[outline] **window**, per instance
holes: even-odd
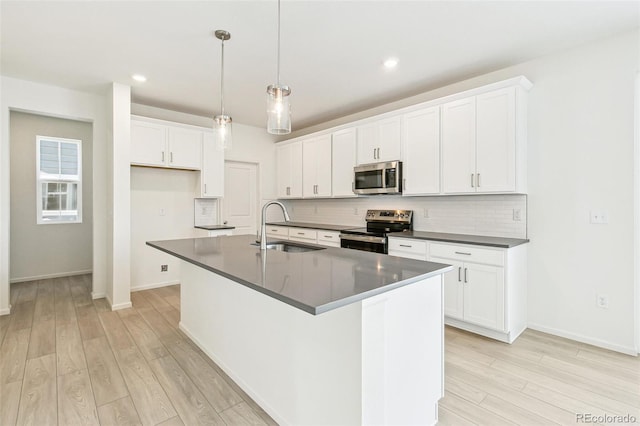
[[[37,166],[37,224],[69,223],[82,223],[82,169],[81,140],[75,140],[41,136],[37,136],[36,160]]]

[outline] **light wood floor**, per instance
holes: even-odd
[[[12,315],[0,317],[0,425],[92,424],[113,425],[191,425],[200,424],[255,425],[276,424],[242,390],[178,330],[179,310],[179,285],[132,293],[133,309],[109,312],[104,299],[91,300],[89,275],[16,284],[11,287]],[[440,425],[500,425],[579,424],[576,414],[635,416],[640,422],[640,358],[623,355],[564,339],[528,330],[512,346],[447,327],[445,337],[445,397],[440,403]]]

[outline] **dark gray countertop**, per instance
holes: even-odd
[[[323,313],[451,270],[451,265],[409,259],[349,249],[327,247],[323,249],[301,253],[291,253],[272,250],[261,251],[258,246],[252,245],[256,237],[249,235],[241,235],[146,242],[148,245],[272,297],[285,303],[315,315]]]
[[[288,222],[267,222],[268,225],[280,226],[293,227],[306,228],[319,229],[333,231],[343,231],[341,230],[360,228],[357,226],[333,225],[329,224],[311,223],[290,221]]]
[[[458,234],[442,233],[419,231],[405,231],[401,232],[391,233],[387,236],[393,237],[419,239],[437,241],[487,246],[505,248],[511,248],[529,242],[529,239],[522,239],[495,237]]]
[[[207,230],[220,230],[231,229],[235,229],[235,227],[234,226],[220,225],[202,225],[198,226],[194,226],[195,228]]]

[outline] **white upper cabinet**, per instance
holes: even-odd
[[[358,164],[366,164],[378,162],[393,161],[401,160],[402,122],[402,117],[398,116],[375,121],[358,127],[357,130],[357,158]]]
[[[167,128],[163,125],[132,120],[131,125],[131,140],[130,159],[132,164],[163,167],[166,165],[166,161],[167,155],[166,151],[167,147]]]
[[[201,193],[202,197],[222,197],[224,194],[224,151],[215,147],[215,142],[213,132],[205,132],[203,144],[203,163],[201,179]]]
[[[476,140],[475,133],[475,96],[447,103],[442,106],[442,181],[444,193],[466,193],[475,192],[475,174],[476,170],[475,159]]]
[[[203,131],[185,127],[167,122],[160,122],[159,120],[131,119],[131,141],[130,162],[134,165],[174,168],[193,170],[201,170],[202,154]]]
[[[332,195],[335,197],[354,197],[357,195],[353,192],[354,182],[354,172],[353,170],[356,165],[356,128],[351,128],[332,133]]]
[[[302,189],[303,175],[302,170],[303,164],[303,154],[302,141],[298,141],[291,143],[279,143],[276,147],[277,171],[277,194],[278,198],[302,198]]]
[[[476,96],[476,163],[477,183],[476,188],[477,192],[510,192],[516,190],[516,119],[515,88],[508,88]]]
[[[196,130],[177,127],[168,127],[168,166],[170,167],[196,170],[201,169],[203,134],[202,130]]]
[[[403,144],[404,159],[403,166],[403,195],[413,195],[436,194],[440,193],[440,106],[414,111],[403,116],[403,129],[404,133]]]
[[[526,149],[526,135],[524,129],[525,105],[523,99],[525,95],[522,89],[517,87],[509,87],[447,103],[442,106],[442,181],[444,193],[491,193],[526,192],[526,164],[524,157]]]
[[[331,133],[317,137],[303,140],[302,144],[303,162],[302,160],[303,182],[303,197],[325,197],[323,198],[331,197],[332,193],[331,189],[332,183],[332,146]]]

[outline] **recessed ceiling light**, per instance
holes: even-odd
[[[143,75],[139,74],[135,74],[131,76],[135,81],[140,82],[146,82],[147,78]]]
[[[398,59],[396,58],[389,58],[384,61],[384,67],[388,69],[392,69],[396,67],[398,63]]]

